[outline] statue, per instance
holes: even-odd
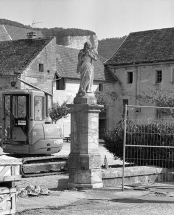
[[[92,46],[90,42],[86,42],[84,45],[84,48],[79,52],[78,56],[77,73],[80,73],[81,78],[80,80],[80,84],[78,93],[82,95],[84,95],[87,93],[92,92],[93,81],[94,79],[94,71],[93,60],[97,61],[98,55],[92,48]]]

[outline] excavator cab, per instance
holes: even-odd
[[[29,105],[29,95],[27,94],[25,95],[21,94],[5,94],[3,98],[4,104],[3,113],[4,119],[3,117],[4,122],[5,138],[5,140],[11,142],[13,141],[18,142],[22,144],[27,144],[29,136],[28,137],[29,119],[29,114],[30,110]]]
[[[61,128],[55,124],[47,124],[46,122],[48,103],[47,97],[44,92],[37,90],[7,90],[2,93],[3,112],[2,139],[2,143],[3,151],[7,153],[13,154],[38,155],[50,155],[58,152],[61,150],[63,143],[63,137]]]

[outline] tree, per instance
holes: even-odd
[[[56,123],[59,119],[67,117],[67,116],[69,113],[69,108],[67,107],[67,103],[65,102],[63,102],[62,105],[60,105],[57,103],[53,103],[53,104],[52,108],[48,109],[48,113],[53,122],[56,124]]]
[[[108,92],[96,91],[95,94],[97,100],[97,104],[102,105],[104,105],[105,108],[111,104],[111,100],[115,100],[117,98],[117,94],[114,92]]]
[[[118,49],[121,44],[122,44],[126,37],[125,35],[124,37],[116,38],[110,38],[99,40],[98,48],[98,52],[101,57],[102,59],[103,57],[103,61],[105,61],[114,55],[114,54]]]
[[[143,98],[143,100],[145,100],[149,102],[150,103],[154,104],[155,106],[162,107],[172,107],[169,109],[165,109],[165,112],[169,112],[167,113],[173,117],[174,117],[174,89],[157,89],[153,88],[147,93],[143,93],[146,95]],[[162,108],[161,111],[163,111]]]

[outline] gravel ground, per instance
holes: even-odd
[[[18,188],[23,188],[29,185],[38,185],[44,188],[48,188],[50,191],[50,196],[28,197],[26,196],[17,198],[17,211],[16,215],[53,215],[58,214],[65,215],[69,214],[76,215],[88,215],[86,214],[95,215],[105,214],[110,215],[114,214],[121,215],[156,215],[160,214],[173,215],[174,207],[174,194],[172,197],[166,196],[164,191],[158,191],[146,190],[142,191],[136,190],[126,190],[123,192],[117,189],[112,188],[112,189],[107,188],[95,190],[77,190],[75,189],[71,190],[67,190],[68,174],[64,174],[60,175],[48,176],[42,177],[28,178],[24,178],[16,184]]]

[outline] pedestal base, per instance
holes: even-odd
[[[69,189],[76,188],[85,188],[92,189],[103,188],[103,182],[99,182],[101,183],[89,184],[80,184],[72,183],[68,183],[68,187]]]
[[[71,152],[68,160],[69,174],[69,180],[68,187],[71,188],[103,188],[102,177],[99,149],[98,142],[99,114],[101,106],[97,105],[95,95],[91,93],[92,94],[87,94],[83,96],[79,95],[79,94],[75,97],[74,102],[70,107],[71,111]]]

